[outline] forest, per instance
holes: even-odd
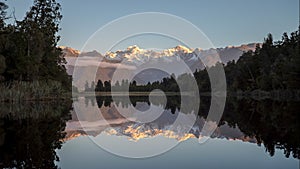
[[[225,64],[220,63],[202,70],[197,70],[192,74],[182,74],[177,77],[173,74],[168,77],[163,78],[161,81],[149,82],[146,84],[139,84],[135,81],[130,82],[125,79],[118,81],[112,85],[110,81],[104,81],[98,80],[96,85],[93,81],[90,88],[87,82],[86,86],[86,91],[108,92],[112,89],[115,91],[126,91],[129,87],[129,91],[136,92],[149,92],[155,89],[160,89],[165,92],[180,92],[178,85],[179,84],[186,86],[190,85],[189,83],[190,79],[195,78],[200,92],[211,92],[210,83],[207,69],[212,70],[219,66],[224,66],[227,84],[227,90],[232,93],[242,92],[243,93],[257,91],[287,93],[290,95],[299,95],[300,76],[299,31],[295,31],[290,34],[284,33],[281,40],[275,41],[270,33],[265,39],[261,47],[257,46],[255,51],[250,51],[246,52],[236,61],[231,61]]]
[[[62,56],[61,50],[57,48],[57,44],[60,38],[57,33],[60,29],[59,24],[62,17],[60,4],[52,0],[35,0],[33,5],[26,14],[23,20],[17,20],[15,17],[14,11],[9,16],[7,13],[8,6],[4,2],[0,2],[0,88],[2,92],[0,96],[0,101],[36,100],[46,96],[48,98],[60,96],[71,88],[71,77],[66,73],[66,69],[63,64],[67,62],[65,60]]]

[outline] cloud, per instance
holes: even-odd
[[[79,58],[73,57],[66,57],[67,64],[65,65],[70,66],[75,66],[76,63],[76,66],[85,67],[91,66],[95,66],[103,68],[114,68],[125,69],[134,70],[137,68],[134,66],[130,65],[126,65],[118,63],[113,63],[105,62],[98,58],[92,57],[77,57]]]

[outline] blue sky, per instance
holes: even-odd
[[[244,43],[257,42],[261,42],[268,32],[272,33],[275,39],[280,39],[283,32],[291,32],[297,29],[299,22],[299,4],[298,0],[254,0],[250,1],[244,0],[208,0],[204,1],[198,0],[153,0],[149,1],[137,0],[112,0],[108,1],[94,0],[57,0],[61,3],[63,18],[61,24],[62,30],[58,33],[62,36],[59,45],[69,46],[74,48],[81,49],[84,44],[91,35],[101,27],[113,20],[126,15],[142,12],[160,12],[173,14],[183,18],[191,22],[203,31],[216,47],[222,47],[230,45],[239,45]],[[7,2],[11,8],[15,8],[17,18],[21,20],[32,3],[30,0],[11,0]]]

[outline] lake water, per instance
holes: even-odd
[[[180,109],[180,98],[168,98],[166,105],[160,104],[158,99],[150,102],[147,97],[132,97],[130,102],[124,98],[116,99],[109,97],[100,97],[92,98],[79,97],[71,103],[54,102],[48,103],[25,103],[16,105],[1,104],[0,129],[0,168],[55,168],[59,167],[63,169],[102,168],[226,168],[269,168],[288,169],[299,168],[299,152],[300,148],[298,115],[299,107],[299,102],[291,101],[276,101],[268,100],[258,101],[246,99],[227,98],[225,110],[221,119],[218,123],[206,119],[210,103],[210,98],[201,98],[200,108],[197,113],[187,109]],[[203,129],[206,123],[216,130],[209,137],[203,134]],[[175,125],[179,118],[183,120],[179,125]],[[156,111],[149,114],[150,109]]]

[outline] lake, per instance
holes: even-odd
[[[127,100],[121,97],[115,98],[107,96],[95,97],[79,97],[70,102],[28,102],[20,104],[13,104],[1,103],[0,128],[0,168],[60,168],[64,169],[99,168],[223,168],[282,168],[287,169],[299,168],[299,152],[300,148],[298,114],[300,104],[296,101],[259,100],[236,98],[227,98],[225,109],[220,121],[208,120],[210,97],[201,97],[200,107],[197,111],[184,107],[191,107],[190,105],[180,106],[180,98],[173,96],[167,98],[167,102],[161,103],[161,99],[150,100],[144,96],[131,97]],[[207,136],[203,129],[209,126],[215,131]],[[188,98],[192,102],[193,98]]]

